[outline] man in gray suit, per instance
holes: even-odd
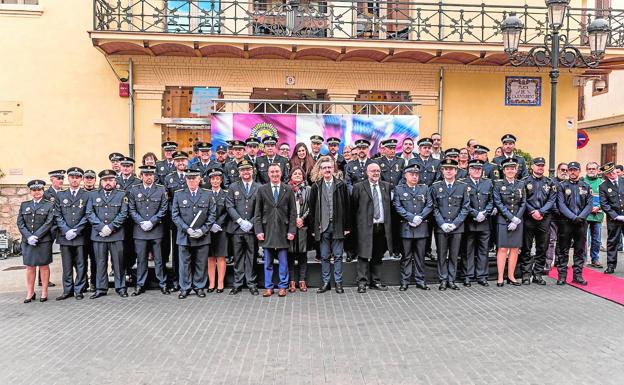
[[[165,233],[165,227],[164,222],[168,208],[167,192],[164,186],[155,183],[156,166],[139,166],[142,184],[132,186],[128,192],[129,206],[129,214],[133,223],[134,246],[137,257],[137,277],[135,290],[131,296],[140,295],[145,291],[144,287],[146,283],[148,272],[148,253],[151,249],[154,258],[155,272],[162,294],[169,294],[166,284],[162,254],[162,243]]]
[[[429,223],[428,218],[432,211],[433,205],[430,194],[428,192],[428,186],[424,184],[419,184],[419,166],[413,163],[405,168],[404,172],[405,182],[398,185],[394,190],[393,205],[396,212],[400,217],[400,224],[399,233],[402,239],[403,253],[401,261],[401,282],[400,291],[407,291],[411,278],[415,275],[416,286],[423,290],[430,290],[425,281],[424,270],[426,241],[429,235]]]
[[[115,189],[116,185],[116,174],[114,170],[109,169],[99,172],[101,188],[90,193],[86,211],[88,219],[92,226],[91,235],[97,267],[96,292],[89,298],[94,299],[106,295],[108,290],[108,255],[110,251],[111,263],[114,271],[115,289],[119,296],[124,298],[128,296],[125,282],[123,252],[124,228],[123,226],[128,214],[128,201],[124,191]]]
[[[386,291],[388,287],[381,283],[380,267],[384,253],[389,250],[392,254],[391,187],[389,183],[380,180],[381,168],[377,163],[373,162],[366,167],[367,180],[354,184],[352,198],[352,204],[355,210],[355,230],[357,262],[357,275],[358,293],[365,293],[367,284],[370,289]]]
[[[178,228],[176,242],[179,249],[179,276],[180,292],[177,298],[182,299],[187,297],[192,288],[200,299],[206,296],[204,290],[207,283],[207,262],[210,240],[209,231],[216,219],[216,205],[209,191],[199,187],[201,182],[200,171],[196,169],[186,169],[185,174],[187,188],[175,192],[171,210],[172,220]]]
[[[254,260],[258,247],[253,231],[257,191],[261,184],[253,182],[253,174],[254,164],[248,160],[242,160],[238,165],[238,172],[240,180],[231,184],[228,190],[228,195],[226,199],[226,208],[231,220],[227,222],[226,232],[231,235],[231,242],[234,259],[234,280],[233,287],[229,294],[234,296],[240,292],[245,281],[252,295],[258,295],[256,276],[254,269]]]
[[[264,265],[265,287],[264,297],[270,297],[273,293],[273,261],[276,256],[279,262],[279,273],[278,296],[285,297],[289,279],[287,253],[290,243],[295,238],[297,215],[295,197],[291,187],[281,182],[282,174],[282,169],[279,163],[271,163],[268,167],[269,182],[258,189],[255,211],[255,220],[254,227],[257,238],[263,247],[265,260]]]

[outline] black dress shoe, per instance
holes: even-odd
[[[56,283],[55,285],[54,283],[50,281],[48,284],[48,287],[56,287]]]
[[[404,291],[408,290],[409,286],[406,284],[401,284],[399,288],[399,291]]]
[[[255,286],[254,288],[250,288],[249,290],[251,294],[255,296],[259,295],[259,291]]]
[[[608,266],[606,270],[605,269],[604,274],[614,274],[614,268],[612,266]]]
[[[364,286],[358,286],[357,292],[360,293],[366,293],[366,287]]]
[[[497,287],[504,287],[504,282],[497,282]]]
[[[489,283],[485,280],[480,280],[479,279],[478,284],[485,287],[489,287]]]
[[[465,281],[463,284],[463,286],[467,287],[471,287],[471,282],[469,281]]]
[[[180,287],[178,284],[174,284],[172,288],[173,291],[176,292],[180,291],[181,288]]]
[[[135,290],[132,294],[132,296],[138,296],[146,291],[141,287],[137,287],[136,289],[135,287]]]
[[[55,300],[58,301],[64,300],[73,296],[73,293],[64,293],[60,296],[58,298],[57,296]]]
[[[388,287],[385,285],[379,284],[381,285],[369,285],[369,287],[371,290],[386,291],[388,290]]]
[[[438,289],[441,291],[445,291],[446,290],[448,285],[446,281],[442,281],[444,282],[441,282]]]
[[[555,283],[558,285],[563,286],[561,285],[566,285],[566,284],[565,280],[559,280]]]
[[[35,293],[29,298],[25,298],[23,302],[25,303],[29,303],[35,300],[36,298],[36,293]]]
[[[572,282],[579,285],[583,286],[587,286],[588,282],[581,278],[579,279],[573,279],[573,281]]]
[[[204,291],[204,289],[197,289],[199,290],[195,290],[196,295],[201,298],[207,297],[206,296],[206,295]]]
[[[40,297],[39,302],[44,303],[42,302],[47,302],[48,298],[46,297]]]
[[[123,298],[127,298],[128,296],[127,290],[123,289],[125,290],[120,290],[118,293],[119,296]]]
[[[430,287],[425,284],[418,284],[417,282],[416,287],[422,290],[428,291],[431,290]]]
[[[532,282],[539,285],[546,285],[546,281],[543,278],[539,277],[533,277]]]
[[[84,297],[85,296],[81,293],[80,293],[76,295],[75,296],[76,300],[82,300]]]
[[[188,296],[188,292],[186,291],[180,291],[180,292],[178,296],[179,299],[184,299]]]
[[[321,294],[331,290],[330,284],[328,283],[326,283],[317,289],[317,293]]]
[[[209,293],[211,293],[215,291],[215,288],[209,288],[205,290]]]
[[[460,290],[459,286],[457,286],[454,282],[450,282],[448,285],[449,288],[453,290]]]
[[[515,286],[521,286],[521,283],[517,282],[518,281],[513,281],[508,278],[507,281],[508,284]]]
[[[342,284],[336,284],[335,289],[336,293],[341,294],[345,293],[344,292],[344,288],[343,290]]]
[[[91,286],[89,289],[89,292],[94,293],[96,292],[96,288],[95,286]]]
[[[107,295],[107,293],[99,292],[97,292],[93,294],[88,298],[92,299],[96,299]]]
[[[216,289],[216,293],[219,294],[224,292],[224,291],[223,287],[222,289]]]
[[[170,290],[167,288],[166,287],[162,287],[160,290],[163,295],[170,295]]]
[[[237,288],[235,287],[230,290],[229,295],[235,295],[241,292],[242,290],[241,288]],[[251,292],[251,289],[250,290]]]
[[[523,278],[522,280],[522,284],[525,285],[530,285],[531,282],[529,278]]]

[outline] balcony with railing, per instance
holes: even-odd
[[[515,12],[526,25],[521,44],[528,45],[541,43],[547,31],[547,11],[545,7],[499,4],[462,4],[428,1],[326,0],[93,0],[94,12],[92,39],[107,54],[124,53],[157,55],[164,54],[203,56],[224,54],[228,56],[251,57],[249,45],[273,46],[273,55],[290,59],[318,55],[326,59],[341,60],[350,58],[347,52],[358,49],[379,49],[382,53],[368,58],[376,61],[399,60],[432,60],[448,46],[470,48],[475,52],[499,53],[502,40],[500,24],[510,12]],[[624,9],[595,10],[584,8],[570,8],[562,32],[568,35],[570,43],[580,46],[587,45],[586,27],[596,16],[608,19],[612,31],[607,51],[611,48],[624,50]],[[172,47],[161,44],[173,42],[179,45],[172,54]],[[314,47],[315,51],[302,55],[305,47]],[[415,48],[432,55],[414,55]],[[504,60],[504,56],[497,56],[498,60]],[[318,47],[328,49],[322,52]]]

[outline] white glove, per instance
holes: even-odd
[[[446,223],[445,223],[440,226],[440,228],[441,228],[443,232],[447,233],[451,231],[450,228],[450,224]]]
[[[153,227],[153,223],[152,225],[151,221],[142,221],[140,224],[141,229],[146,232],[151,230]]]
[[[479,212],[476,218],[476,221],[479,222],[483,222],[486,218],[484,212]]]
[[[104,237],[109,236],[112,234],[112,230],[111,229],[108,225],[105,225],[100,232]]]
[[[423,218],[420,216],[415,216],[412,222],[415,226],[412,227],[416,227],[418,226],[423,222]]]
[[[617,221],[619,221],[624,222],[624,215],[619,215],[614,219]]]
[[[75,229],[71,229],[66,232],[65,237],[69,242],[77,237],[77,233]]]
[[[36,245],[38,241],[38,237],[33,235],[32,234],[29,238],[28,236],[27,242],[29,245],[34,246]]]
[[[195,230],[189,227],[186,232],[187,232],[187,233],[190,237],[194,237],[195,231]]]
[[[245,232],[246,232],[250,231],[253,227],[252,223],[244,219],[240,225],[241,229]]]
[[[491,214],[493,216],[497,215],[498,211],[496,207],[494,207]]]
[[[408,222],[408,225],[411,227],[418,227],[418,223],[417,225],[415,222]]]
[[[222,229],[218,224],[214,223],[211,227],[210,231],[214,233],[221,231],[222,231]]]
[[[450,228],[449,232],[451,232],[457,229],[457,226],[453,224],[449,224],[449,230]]]
[[[510,231],[515,231],[517,227],[517,226],[518,225],[513,222],[509,223],[509,224],[507,228]]]
[[[521,221],[519,218],[515,217],[513,217],[511,221],[513,223],[517,226],[518,225],[522,222]]]
[[[194,229],[193,235],[190,236],[193,238],[200,238],[203,234],[202,230],[200,229],[196,229],[195,231]]]

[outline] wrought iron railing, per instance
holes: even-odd
[[[357,115],[411,115],[418,114],[418,107],[421,103],[413,102],[391,102],[369,101],[341,101],[319,100],[278,100],[256,99],[215,99],[213,102],[213,112],[241,111],[253,113],[270,114],[274,113],[279,114],[311,114],[322,115],[347,113]]]
[[[521,43],[526,44],[540,43],[547,32],[547,12],[545,7],[479,4],[457,4],[429,1],[378,0],[212,0],[94,0],[94,31],[109,31],[217,35],[295,37],[300,38],[324,38],[398,40],[437,42],[501,43],[500,24],[510,12],[516,12],[526,26]],[[586,27],[597,14],[608,20],[612,30],[609,46],[624,47],[624,10],[613,9],[601,10],[572,8],[567,14],[562,32],[567,34],[572,44],[586,45]]]

